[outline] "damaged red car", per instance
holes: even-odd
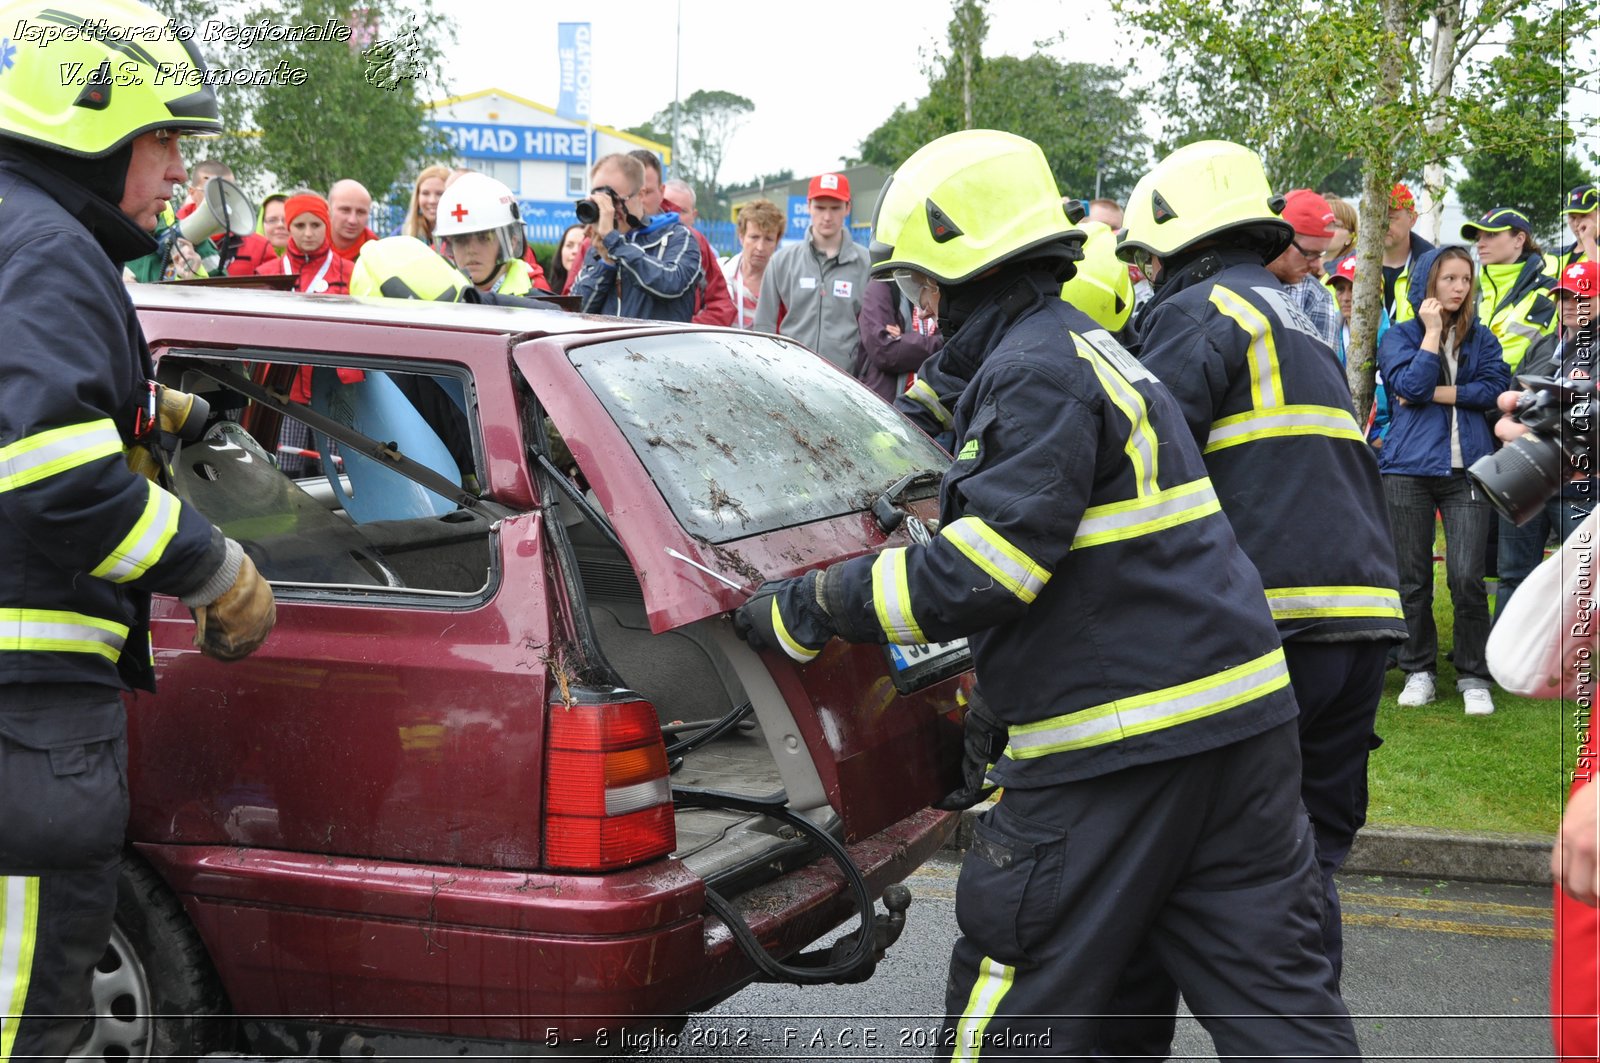
[[[193,649],[194,621],[177,601],[157,598],[151,619],[160,693],[129,696],[132,812],[114,939],[96,977],[92,1056],[191,1055],[227,1048],[274,1055],[409,1054],[616,1043],[622,1034],[671,1028],[758,978],[821,982],[865,979],[906,918],[903,880],[944,843],[956,821],[928,806],[957,782],[965,644],[899,648],[833,642],[805,668],[737,640],[727,616],[759,584],[925,535],[947,456],[909,422],[825,361],[778,337],[531,310],[149,285],[134,290],[162,383],[202,396],[211,408],[204,430],[173,457],[174,490],[246,547],[278,597],[277,629],[253,657],[224,666]],[[815,956],[799,950],[841,926],[840,945]]]

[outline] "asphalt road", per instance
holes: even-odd
[[[1352,876],[1341,880],[1346,932],[1345,992],[1365,1059],[1498,1060],[1546,1057],[1551,1053],[1545,1009],[1552,921],[1549,889]],[[729,1063],[750,1059],[877,1060],[928,1058],[928,1033],[939,1028],[948,949],[957,931],[952,910],[957,862],[941,857],[908,882],[915,896],[906,931],[872,981],[860,986],[795,987],[754,984],[710,1013],[695,1017],[678,1035],[635,1048],[631,1058],[719,1060]],[[1197,1022],[1187,1017],[1180,1022],[1176,1059],[1215,1059],[1210,1040]]]

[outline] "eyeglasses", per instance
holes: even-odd
[[[1300,245],[1297,240],[1291,240],[1291,246],[1309,261],[1317,261],[1324,257],[1325,251],[1321,250],[1314,251],[1308,250]]]

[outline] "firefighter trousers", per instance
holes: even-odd
[[[957,883],[956,912],[961,933],[951,956],[941,1058],[959,1060],[1022,1056],[1088,1058],[1127,963],[1147,946],[1174,979],[1223,1056],[1235,1060],[1358,1058],[1353,1028],[1322,947],[1323,898],[1310,825],[1300,802],[1297,727],[1288,723],[1222,748],[1081,781],[1033,789],[1008,787],[997,805],[980,816]]]
[[[0,1063],[19,1058],[64,1059],[83,1030],[91,1008],[91,978],[109,943],[123,839],[129,812],[125,715],[118,691],[94,684],[24,684],[0,686]]]

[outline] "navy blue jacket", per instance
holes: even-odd
[[[81,217],[105,219],[112,206],[78,186],[32,165],[0,160],[0,306],[4,311],[4,336],[0,343],[0,570],[0,684],[67,682],[154,689],[148,629],[149,591],[183,596],[196,590],[221,568],[225,540],[202,515],[150,481],[129,471],[125,456],[153,368],[135,311],[101,228],[92,233]],[[118,216],[105,229],[132,224]]]
[[[697,241],[672,211],[652,217],[646,227],[623,234],[613,230],[599,241],[614,261],[609,263],[601,259],[597,246],[590,246],[570,293],[579,298],[582,312],[661,321],[689,322],[693,316],[697,281],[703,266]]]
[[[1393,401],[1391,427],[1379,456],[1379,468],[1385,475],[1449,476],[1452,470],[1450,420],[1457,424],[1464,468],[1495,449],[1491,420],[1498,396],[1509,388],[1510,375],[1498,340],[1485,324],[1476,319],[1465,337],[1457,337],[1456,405],[1440,405],[1432,402],[1434,388],[1448,384],[1443,356],[1421,350],[1424,326],[1415,316],[1390,328],[1378,348],[1379,365],[1387,388]],[[1429,274],[1442,249],[1435,249],[1416,262],[1406,294],[1414,312],[1425,300]]]
[[[1296,308],[1282,286],[1253,253],[1228,249],[1213,252],[1175,269],[1142,313],[1140,358],[1175,397],[1240,543],[1260,573],[1281,636],[1286,640],[1398,639],[1405,636],[1396,562],[1377,465],[1353,414],[1349,386],[1314,325]]]
[[[951,335],[982,361],[949,412],[958,445],[941,488],[940,531],[929,544],[884,550],[830,567],[825,594],[828,613],[848,640],[912,644],[969,636],[978,683],[992,712],[1008,724],[1010,745],[991,775],[1005,786],[1046,786],[1222,747],[1294,718],[1297,712],[1284,658],[1257,572],[1238,545],[1178,408],[1164,387],[1094,322],[1059,298],[1059,282],[1042,272],[1023,276],[1033,300],[1014,317],[976,314]]]

